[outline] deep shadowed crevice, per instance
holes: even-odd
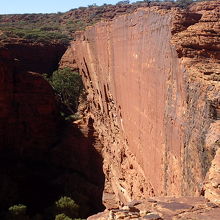
[[[29,71],[31,71],[39,73],[50,73],[56,70],[58,67],[59,62],[61,58],[65,52],[67,48],[67,45],[63,44],[47,44],[43,45],[35,44],[37,45],[27,44],[12,44],[14,43],[5,45],[5,47],[10,53],[12,57],[13,58],[21,63],[24,70]]]
[[[0,59],[1,63],[0,68],[0,78],[3,79],[0,83],[1,108],[5,111],[0,111],[0,202],[0,219],[6,219],[7,212],[9,207],[18,204],[23,204],[27,206],[27,214],[32,218],[38,214],[42,215],[42,219],[55,219],[54,203],[63,196],[71,197],[79,206],[79,217],[83,218],[103,210],[102,199],[102,194],[104,186],[104,174],[102,168],[102,164],[103,160],[100,152],[102,147],[98,139],[90,119],[89,123],[83,122],[76,124],[64,120],[59,117],[57,105],[52,89],[46,81],[39,74],[26,71],[25,64],[22,60],[15,60],[9,53],[8,58],[0,49],[0,55],[3,54],[4,59]]]
[[[9,207],[16,204],[27,204],[29,216],[33,216],[40,213],[46,219],[52,219],[54,214],[51,210],[55,202],[62,196],[70,196],[80,207],[80,217],[85,217],[103,210],[102,199],[102,194],[104,186],[104,174],[102,170],[102,158],[100,154],[94,147],[100,148],[95,132],[92,119],[90,119],[88,125],[81,125],[81,129],[78,125],[68,123],[62,126],[63,131],[60,137],[60,141],[54,146],[43,152],[32,148],[26,150],[21,153],[13,148],[6,147],[1,149],[0,156],[0,176],[1,180],[0,185],[0,210],[3,218]]]

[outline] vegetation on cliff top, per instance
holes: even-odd
[[[16,27],[5,27],[1,29],[5,32],[4,33],[1,37],[2,40],[6,40],[9,38],[20,38],[25,39],[30,41],[46,43],[49,42],[57,42],[67,44],[69,43],[70,37],[67,35],[60,33],[57,31],[45,31],[44,28],[27,29]]]
[[[24,39],[30,42],[43,42],[41,43],[55,42],[68,43],[73,37],[76,31],[84,30],[86,26],[92,25],[97,22],[103,19],[111,19],[117,15],[121,14],[130,13],[137,9],[139,7],[145,7],[154,6],[158,5],[166,7],[186,7],[190,4],[196,1],[202,1],[200,0],[179,0],[175,1],[171,0],[162,2],[158,0],[150,1],[149,0],[139,1],[131,4],[127,1],[120,1],[115,5],[105,4],[101,6],[97,6],[96,4],[89,5],[88,7],[80,7],[77,9],[73,9],[65,13],[39,14],[6,15],[0,15],[0,40],[8,42],[11,38]]]

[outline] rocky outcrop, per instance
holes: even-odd
[[[1,117],[0,133],[1,149],[5,146],[19,149],[23,149],[36,146],[38,148],[45,149],[56,141],[56,134],[59,123],[59,112],[55,97],[53,90],[49,84],[40,74],[43,73],[52,73],[58,66],[59,61],[66,48],[66,44],[50,44],[32,43],[19,39],[10,40],[12,41],[5,43],[1,42],[0,47],[0,60],[1,64],[0,68],[1,89],[0,87],[1,104],[0,119]]]
[[[218,149],[215,156],[214,161],[213,159],[211,167],[207,175],[207,178],[205,184],[205,197],[210,200],[210,201],[219,205],[220,203],[220,149]]]
[[[103,200],[108,207],[114,207],[116,203],[125,203],[135,199],[143,199],[150,196],[170,195],[175,196],[185,195],[195,196],[203,193],[203,183],[218,146],[218,134],[212,135],[217,128],[215,123],[219,118],[219,46],[218,28],[219,22],[219,2],[199,3],[187,11],[175,8],[168,10],[155,7],[139,9],[132,14],[120,16],[111,21],[103,21],[94,26],[89,28],[72,42],[71,48],[73,56],[81,72],[88,95],[89,107],[89,114],[94,120],[94,125],[103,144],[104,168],[106,179]]]
[[[62,59],[61,59],[59,64],[59,68],[63,69],[64,68],[69,68],[73,70],[74,71],[79,71],[78,66],[76,63],[76,62],[72,54],[72,49],[69,47],[66,51],[62,57]]]
[[[106,210],[105,212],[89,217],[88,220],[110,220],[125,219],[127,220],[134,219],[163,220],[184,220],[188,219],[199,220],[203,219],[204,220],[218,220],[220,216],[220,208],[212,203],[207,203],[204,198],[194,197],[177,198],[167,197],[161,198],[155,197],[153,198],[149,198],[143,201],[134,201],[129,203],[122,207],[117,209],[113,209],[110,211]]]

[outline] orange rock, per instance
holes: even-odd
[[[121,219],[138,219],[161,220],[184,220],[188,219],[201,220],[201,219],[206,220],[219,220],[220,214],[220,208],[210,203],[207,203],[204,198],[193,197],[178,198],[166,197],[160,198],[154,197],[156,198],[151,198],[154,200],[154,204],[150,201],[145,200],[139,201],[139,204],[133,207],[140,209],[140,213],[135,213],[131,211],[122,212],[124,210],[119,208],[117,209],[107,210],[102,213],[99,213],[88,218],[88,220],[108,220]]]
[[[62,57],[62,58],[59,64],[59,68],[69,68],[73,70],[78,71],[78,67],[74,59],[73,58],[72,49],[69,47],[66,51]]]
[[[211,16],[216,16],[220,2],[200,3],[189,11],[174,8],[169,10],[156,7],[140,9],[133,13],[117,17],[111,21],[104,21],[86,29],[72,44],[70,49],[73,54],[72,60],[75,60],[81,72],[85,86],[88,92],[89,114],[94,120],[94,124],[105,147],[103,151],[106,180],[105,191],[113,197],[119,204],[123,204],[134,199],[141,199],[150,196],[173,195],[177,196],[184,195],[201,195],[204,179],[210,167],[210,163],[214,156],[213,151],[217,145],[205,143],[206,134],[210,133],[211,125],[218,117],[220,91],[218,79],[219,70],[218,35],[217,29],[219,21],[207,18]],[[199,4],[211,4],[210,9],[207,5],[201,14]],[[209,15],[206,19],[204,21],[204,15]],[[107,208],[109,203],[114,204],[108,201]]]
[[[211,167],[208,172],[207,177],[204,188],[205,188],[205,197],[212,202],[220,205],[220,149],[218,149],[215,156],[214,160],[212,162]]]

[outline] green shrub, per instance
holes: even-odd
[[[53,27],[43,27],[39,29],[26,28],[10,27],[6,27],[1,29],[4,30],[5,35],[9,37],[22,38],[33,41],[40,42],[44,42],[56,41],[67,44],[69,43],[70,39],[66,34],[59,33],[58,31],[59,31],[57,27],[55,26],[51,26]]]
[[[70,218],[64,214],[58,214],[57,216],[56,214],[55,220],[72,220],[72,218]]]
[[[13,220],[29,220],[29,218],[26,214],[27,207],[25,205],[19,204],[17,205],[11,206],[8,210],[9,212],[8,219]]]
[[[24,205],[21,204],[12,206],[9,208],[9,212],[13,215],[25,215],[26,213],[26,209],[28,208]]]
[[[69,217],[62,213],[63,214],[60,214],[56,215],[55,220],[84,220],[80,218],[75,219],[77,218],[75,218],[73,219]]]
[[[51,77],[44,76],[49,82],[55,91],[60,100],[67,108],[70,113],[70,114],[74,114],[77,110],[80,96],[83,90],[83,85],[81,77],[78,72],[75,72],[68,68],[64,68],[66,69],[60,69],[54,72]]]
[[[79,214],[79,206],[75,203],[74,199],[73,201],[70,197],[63,196],[65,197],[61,197],[55,204],[56,208],[56,212],[62,215],[58,215],[58,216],[61,220],[62,218],[60,217],[65,217],[65,220],[69,220],[69,218],[77,218]],[[57,217],[56,218],[57,220]]]

